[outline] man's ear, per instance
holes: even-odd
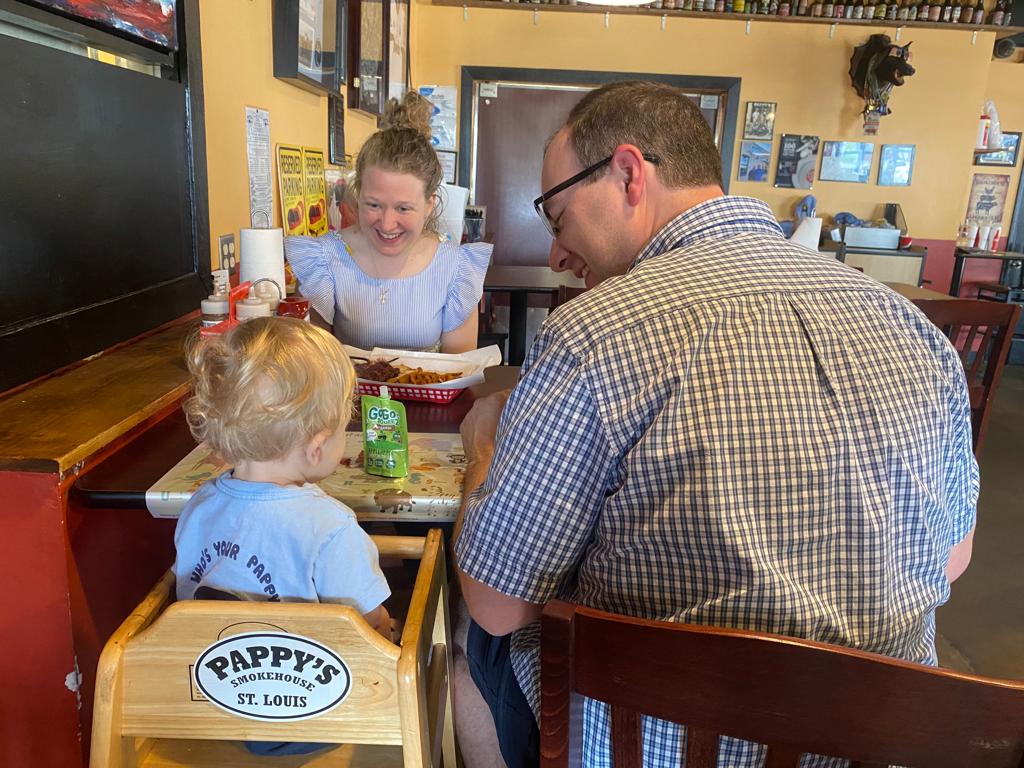
[[[638,205],[646,188],[647,178],[647,168],[641,151],[636,146],[625,144],[616,148],[612,160],[612,167],[622,176],[629,205],[634,206]]]
[[[324,444],[331,434],[328,430],[322,430],[313,436],[306,445],[304,451],[304,457],[311,465],[315,465],[319,463],[322,457],[323,449]]]

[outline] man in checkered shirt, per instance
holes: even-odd
[[[468,462],[464,513],[457,527],[456,556],[464,598],[472,619],[467,654],[471,672],[494,716],[500,747],[509,768],[537,763],[539,612],[555,597],[630,616],[765,631],[866,650],[935,665],[935,612],[969,562],[978,490],[977,466],[972,453],[968,395],[960,361],[943,335],[908,301],[857,271],[786,241],[768,207],[755,199],[722,195],[719,152],[699,111],[682,92],[664,85],[634,82],[604,86],[583,98],[546,149],[538,210],[554,237],[550,266],[583,276],[590,290],[553,313],[543,325],[513,393],[477,403],[462,427]],[[642,725],[646,766],[678,766],[682,735],[679,727],[647,717]],[[588,701],[584,718],[584,766],[610,766],[607,709]],[[762,747],[724,738],[720,766],[762,765]],[[833,762],[808,755],[806,765]]]

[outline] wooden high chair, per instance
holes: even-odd
[[[381,556],[421,560],[399,646],[391,643],[374,631],[354,608],[330,604],[185,601],[174,603],[174,574],[169,571],[108,640],[98,664],[90,768],[111,767],[244,766],[331,768],[356,765],[424,767],[443,765],[457,767],[450,684],[452,667],[444,551],[440,531],[432,530],[424,537],[373,536]],[[272,722],[242,718],[212,704],[201,692],[192,671],[197,659],[210,645],[234,635],[262,631],[290,633],[317,642],[344,660],[352,674],[348,696],[338,706],[308,720]],[[267,757],[249,754],[242,740],[327,743],[341,745],[303,756]]]

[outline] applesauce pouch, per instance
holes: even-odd
[[[364,464],[365,471],[369,474],[387,477],[405,477],[408,473],[408,435],[407,420],[404,405],[390,398],[387,387],[382,385],[378,396],[363,395],[361,399]]]

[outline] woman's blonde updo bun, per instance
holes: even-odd
[[[443,179],[443,172],[435,150],[431,144],[430,118],[433,108],[429,101],[414,91],[408,91],[400,101],[393,98],[388,101],[384,114],[380,121],[380,129],[369,138],[358,153],[352,189],[354,196],[358,199],[366,169],[374,167],[393,172],[413,175],[423,182],[426,200],[434,198],[435,204],[424,225],[425,230],[436,234],[441,210],[440,201],[435,197]]]

